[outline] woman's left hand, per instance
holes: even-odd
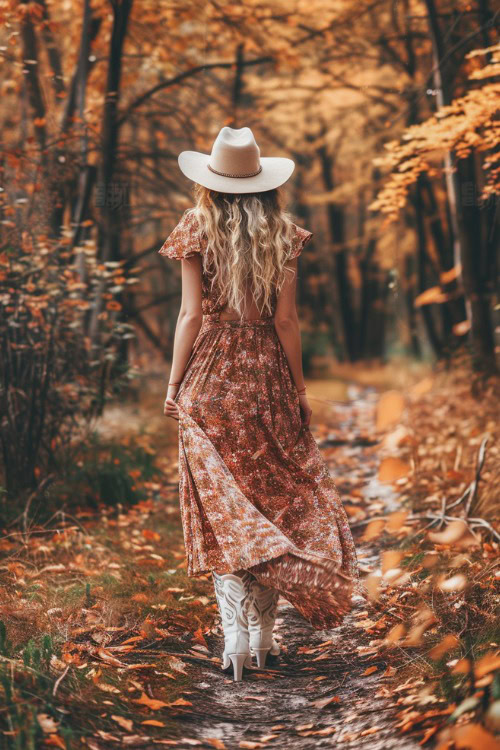
[[[164,414],[166,417],[170,417],[178,421],[179,419],[179,412],[178,407],[174,399],[174,396],[178,388],[169,388],[167,394],[164,404]]]

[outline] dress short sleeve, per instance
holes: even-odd
[[[291,253],[289,257],[290,260],[299,256],[307,242],[310,240],[313,235],[313,233],[298,226],[295,224],[293,225],[294,231],[292,238],[292,248]]]
[[[158,252],[162,255],[172,259],[180,260],[192,257],[197,254],[201,253],[201,244],[198,232],[198,226],[194,216],[188,209],[183,215],[178,224],[167,238]]]

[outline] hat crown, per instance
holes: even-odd
[[[257,175],[261,171],[260,156],[260,150],[251,129],[247,127],[236,129],[225,126],[220,131],[213,145],[209,163],[210,170],[220,175],[232,177],[245,177]]]

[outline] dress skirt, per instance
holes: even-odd
[[[272,318],[243,321],[221,321],[214,315],[205,315],[175,400],[179,409],[179,484],[181,511],[189,575],[194,576],[213,571],[222,574],[247,570],[262,583],[279,591],[315,628],[322,629],[337,626],[350,608],[353,589],[358,579],[355,549],[347,518],[328,468],[308,427],[302,425],[299,401],[285,353],[275,330]]]

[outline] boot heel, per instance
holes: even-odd
[[[255,654],[257,662],[257,667],[261,668],[265,667],[267,656],[271,648],[254,648],[253,650]]]
[[[234,681],[241,681],[243,672],[243,668],[248,658],[248,654],[242,653],[237,654],[228,654],[228,658],[230,659],[233,669]]]

